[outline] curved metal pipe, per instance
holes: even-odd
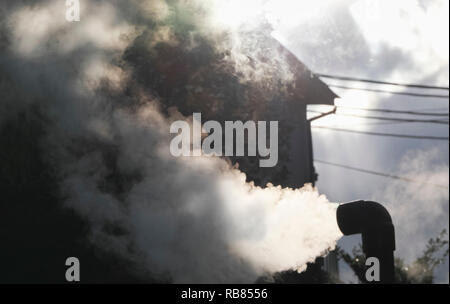
[[[395,231],[390,214],[385,207],[378,203],[367,201],[357,201],[338,206],[337,212],[337,221],[340,229],[344,235],[362,234],[362,240],[363,250],[367,258],[372,257],[378,258],[380,265],[380,283],[393,283],[395,275],[394,261],[395,241]]]

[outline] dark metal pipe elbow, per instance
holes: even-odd
[[[394,278],[394,268],[393,253],[395,250],[395,231],[391,216],[385,207],[378,203],[367,201],[357,201],[338,206],[337,212],[337,222],[340,229],[344,235],[362,234],[362,242],[364,254],[368,257],[376,257],[382,260],[384,282],[393,282]]]
[[[392,225],[392,219],[386,208],[379,203],[367,201],[358,201],[349,203],[338,206],[337,211],[337,220],[339,227],[344,235],[350,235],[362,233],[366,230],[384,225]]]

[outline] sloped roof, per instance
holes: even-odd
[[[246,115],[248,119],[255,118],[261,113],[267,112],[273,101],[286,101],[286,107],[293,103],[334,105],[334,99],[338,97],[294,55],[280,43],[270,36],[262,36],[262,43],[268,52],[260,57],[266,57],[269,62],[275,62],[265,77],[272,81],[261,82],[255,81],[243,82],[239,73],[232,62],[224,60],[224,54],[219,54],[207,42],[198,44],[195,48],[190,49],[182,46],[165,43],[161,43],[149,50],[145,39],[139,41],[127,50],[124,59],[135,68],[136,77],[168,108],[174,106],[188,116],[193,110],[200,111],[208,117],[214,117],[218,115],[231,118]],[[284,81],[278,77],[284,73],[282,66],[277,66],[276,62],[288,65],[293,77],[292,81]],[[249,67],[253,59],[249,57]],[[265,59],[257,58],[260,62]],[[271,60],[275,56],[278,60]]]
[[[298,99],[298,101],[307,104],[315,104],[334,105],[334,100],[339,97],[322,81],[311,71],[290,51],[274,38],[272,38],[273,47],[278,49],[280,56],[284,56],[284,59],[289,63],[290,67],[294,74],[294,85],[289,92],[292,97]]]

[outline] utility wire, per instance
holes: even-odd
[[[369,116],[359,115],[353,114],[337,113],[334,115],[336,115],[359,118],[370,119],[382,120],[386,121],[405,122],[417,122],[424,123],[445,124],[449,125],[449,121],[447,120],[432,119],[428,120],[416,119],[411,119],[392,117]],[[319,113],[323,114],[323,112],[311,110],[308,111],[314,113]]]
[[[364,173],[373,175],[380,176],[393,179],[400,180],[413,183],[418,183],[432,186],[444,189],[449,189],[449,187],[444,185],[436,184],[409,178],[405,177],[388,174],[374,171],[365,169],[348,166],[316,159],[315,158],[315,162],[328,165],[342,168],[350,170]]]
[[[434,109],[436,108],[430,109],[425,109],[413,111],[407,111],[387,109],[373,108],[361,108],[357,107],[339,106],[335,106],[335,108],[340,109],[356,110],[359,111],[376,112],[394,114],[416,115],[418,116],[422,115],[425,116],[448,117],[450,113],[427,112],[417,112],[420,111],[430,111],[434,110],[439,111],[444,110],[448,110],[448,108]],[[421,121],[417,122],[403,122],[405,121],[397,122],[393,122],[387,121],[389,122],[379,122],[359,124],[364,126],[369,125],[389,125],[409,123],[421,123]],[[308,110],[308,112],[317,113],[322,113],[314,110]],[[446,122],[449,120],[440,119],[444,122]],[[352,126],[355,126],[353,123]]]
[[[400,92],[384,90],[376,89],[365,88],[361,88],[346,86],[339,85],[327,84],[328,87],[335,88],[351,90],[366,91],[366,92],[383,93],[396,95],[400,95],[416,97],[434,98],[449,99],[450,95],[429,94],[425,94],[406,92]]]
[[[368,116],[349,114],[337,113],[336,115],[359,118],[380,120],[398,122],[410,122],[427,123],[440,124],[444,124],[448,125],[449,124],[449,120],[435,120],[437,119],[431,120],[411,119],[396,118],[386,117],[372,116]]]
[[[395,110],[389,109],[369,108],[362,108],[343,106],[337,106],[338,110],[340,108],[345,109],[363,111],[373,112],[388,113],[405,114],[409,115],[426,116],[431,116],[448,117],[450,113],[439,113],[427,112],[409,111]]]
[[[446,90],[449,91],[449,87],[435,86],[426,85],[418,84],[409,84],[390,82],[374,80],[367,79],[361,78],[349,77],[332,75],[322,74],[318,74],[316,73],[315,75],[322,78],[341,80],[350,81],[362,82],[376,84],[390,85],[395,86],[399,86],[411,88],[430,89]]]
[[[374,122],[370,123],[365,123],[355,124],[351,124],[352,127],[357,126],[377,126],[394,125],[401,125],[417,123],[422,123],[420,122]],[[348,125],[343,125],[346,126]]]
[[[396,125],[403,125],[407,124],[422,123],[420,122],[391,122],[387,121],[389,122],[372,122],[360,123],[344,124],[341,126],[349,126],[353,127],[358,126],[377,126]]]
[[[347,129],[330,127],[320,126],[312,126],[312,128],[318,129],[322,129],[334,131],[351,133],[368,135],[377,136],[390,137],[403,138],[416,139],[435,140],[448,141],[449,137],[427,136],[412,135],[402,134],[384,133],[374,132],[362,131]]]
[[[416,109],[416,111],[448,111],[449,109],[449,107],[444,107],[446,108],[436,108]]]

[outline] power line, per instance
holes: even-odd
[[[415,119],[411,119],[392,117],[369,116],[359,115],[353,114],[337,113],[334,115],[336,115],[359,118],[369,119],[373,119],[386,121],[405,122],[417,122],[424,123],[445,124],[449,125],[449,121],[447,120],[430,119],[430,120]],[[319,113],[323,114],[323,112],[311,110],[308,111],[314,113]]]
[[[427,136],[400,134],[386,133],[372,132],[362,131],[347,129],[328,127],[322,126],[312,126],[312,128],[318,129],[322,129],[334,131],[351,133],[368,135],[377,136],[389,137],[404,138],[415,139],[436,140],[440,140],[442,141],[447,140],[448,142],[449,138],[449,137]]]
[[[446,120],[438,120],[434,119],[430,120],[412,119],[397,118],[389,117],[369,116],[358,115],[352,114],[337,113],[336,115],[359,118],[380,120],[398,122],[412,122],[427,123],[440,124],[444,124],[448,125],[450,121]]]
[[[427,116],[434,116],[445,117],[449,116],[449,113],[440,113],[424,112],[397,110],[388,109],[370,108],[362,108],[343,106],[337,106],[337,108],[347,109],[352,110],[365,111],[372,112],[389,113],[404,114],[408,115]]]
[[[351,124],[352,127],[357,126],[378,126],[395,125],[402,125],[407,124],[420,123],[422,122],[374,122],[370,123],[365,123],[355,124]]]
[[[444,107],[446,108],[430,108],[422,109],[424,108],[420,109],[414,109],[417,111],[448,111],[449,109],[449,107]]]
[[[423,123],[421,122],[402,122],[404,121],[398,122],[391,122],[387,121],[389,122],[374,122],[356,123],[352,123],[351,125],[352,127],[359,126],[378,126],[395,125],[401,125],[419,123]],[[351,124],[345,124],[342,126],[347,126]]]
[[[370,170],[343,165],[316,159],[315,158],[315,162],[328,165],[342,168],[350,170],[364,173],[373,175],[380,176],[393,179],[400,180],[408,182],[417,183],[428,185],[444,189],[449,189],[449,187],[444,185],[436,184],[409,178],[406,177],[389,174],[378,172]]]
[[[440,113],[426,112],[406,111],[387,109],[366,108],[362,108],[342,106],[335,106],[335,108],[341,109],[345,109],[363,111],[374,112],[387,113],[391,114],[393,113],[397,114],[414,115],[432,116],[441,117],[449,116],[449,113]],[[363,126],[370,125],[389,125],[409,123],[421,123],[424,121],[390,121],[378,122],[359,124],[352,124],[352,126],[365,125]],[[419,111],[444,110],[448,110],[448,108],[443,108],[441,109],[429,109],[417,110]],[[312,110],[308,110],[308,112],[317,113],[321,113],[323,112]],[[441,119],[438,121],[447,122],[449,121],[446,119]]]
[[[333,75],[321,74],[316,73],[315,75],[322,78],[334,79],[338,80],[353,81],[369,83],[376,84],[390,85],[395,86],[400,86],[412,88],[428,89],[432,89],[445,90],[449,91],[449,87],[435,86],[426,85],[418,84],[409,84],[390,82],[374,80],[361,78],[352,77],[340,76]]]
[[[347,86],[327,84],[328,87],[335,88],[351,90],[366,91],[366,92],[383,93],[397,95],[401,95],[414,97],[435,98],[448,99],[449,95],[428,94],[424,94],[405,92],[400,92],[384,90],[376,89],[364,88],[360,88]]]

